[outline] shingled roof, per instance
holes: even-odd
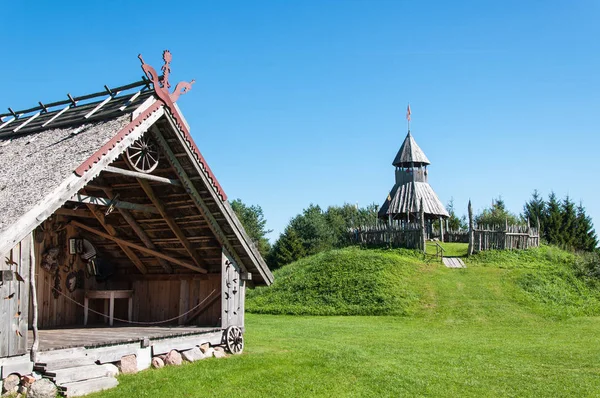
[[[426,165],[430,164],[430,162],[416,142],[409,131],[405,139],[392,164],[398,167],[411,167],[414,165]]]
[[[378,212],[378,218],[387,219],[388,215],[396,216],[402,214],[414,214],[421,210],[419,208],[422,198],[423,202],[424,213],[430,217],[449,217],[449,214],[429,184],[425,182],[412,182],[410,183],[394,185],[388,199],[384,203]]]
[[[188,126],[175,103],[177,97],[191,88],[191,84],[182,82],[169,94],[168,82],[142,61],[147,78],[135,83],[97,93],[69,99],[24,110],[0,115],[0,191],[0,254],[10,249],[57,210],[77,212],[72,199],[98,181],[113,181],[108,167],[125,163],[123,156],[126,148],[141,137],[149,134],[157,138],[164,156],[156,178],[173,181],[175,185],[163,190],[173,195],[187,196],[195,212],[212,232],[211,242],[217,242],[239,262],[242,269],[256,276],[255,284],[269,284],[274,280],[271,273],[227,201],[227,197],[190,135]],[[151,218],[149,214],[140,212],[141,222]],[[135,178],[120,176],[122,180],[135,182]],[[127,199],[128,190],[123,190],[122,200]],[[151,209],[151,203],[141,204]]]

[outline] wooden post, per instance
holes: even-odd
[[[538,214],[536,225],[537,223],[537,242],[536,246],[538,246],[539,248],[541,241],[541,233],[540,218]]]
[[[528,217],[527,220],[527,237],[525,240],[525,249],[527,249],[529,248],[529,244],[531,239],[531,230],[530,221]]]
[[[87,326],[88,321],[89,303],[89,299],[86,294],[84,301],[84,326]]]
[[[425,224],[424,209],[423,202],[423,198],[421,198],[420,203],[420,213],[419,211],[420,219],[421,235],[420,244],[422,248],[424,255],[426,252],[426,237]]]
[[[443,219],[440,215],[439,219],[440,225],[440,241],[443,242],[444,242],[444,226]]]
[[[33,232],[29,235],[31,240],[30,249],[30,297],[32,304],[32,324],[31,324],[33,335],[33,342],[32,347],[30,353],[30,360],[35,363],[38,359],[36,357],[39,345],[38,328],[38,311],[37,296],[35,280],[35,264],[36,266],[35,247],[36,245],[34,237],[35,232]]]
[[[109,325],[112,326],[113,326],[114,316],[114,302],[115,296],[114,291],[111,291],[109,301]]]
[[[469,200],[468,205],[469,228],[469,234],[468,255],[472,255],[473,253],[474,239],[474,231],[473,216],[471,200]]]

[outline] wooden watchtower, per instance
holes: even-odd
[[[392,164],[395,168],[395,183],[378,213],[379,218],[390,223],[409,223],[417,220],[420,204],[422,200],[428,233],[431,234],[431,225],[433,221],[438,219],[442,220],[448,218],[449,214],[428,182],[428,173],[427,166],[431,163],[413,138],[410,129]],[[406,116],[410,121],[410,108]]]

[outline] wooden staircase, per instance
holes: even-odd
[[[109,368],[105,365],[97,364],[94,358],[81,352],[74,352],[73,355],[67,358],[53,358],[51,350],[50,352],[41,354],[34,366],[34,370],[38,371],[46,378],[50,379],[55,383],[62,394],[67,397],[76,397],[107,389],[112,388],[118,385],[117,379],[109,374]]]
[[[466,266],[461,258],[455,257],[444,257],[442,260],[444,265],[449,268],[466,268]]]

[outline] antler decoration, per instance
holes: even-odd
[[[192,86],[195,82],[195,79],[188,83],[189,82],[179,82],[176,86],[175,90],[170,94],[169,90],[171,86],[169,82],[170,68],[170,63],[172,59],[172,54],[168,49],[163,52],[164,65],[161,68],[163,76],[159,77],[154,68],[148,64],[145,63],[140,53],[138,56],[142,64],[141,66],[145,74],[152,82],[156,93],[166,104],[176,102],[180,95],[186,93],[191,90]]]

